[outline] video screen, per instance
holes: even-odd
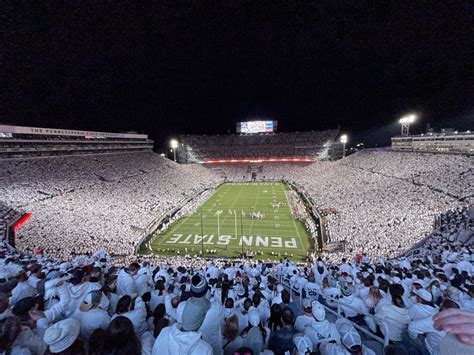
[[[270,133],[274,132],[274,121],[249,121],[247,122],[240,122],[240,127],[238,124],[237,129],[238,133],[246,134],[259,133]]]

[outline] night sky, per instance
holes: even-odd
[[[436,128],[451,127],[463,130],[474,127],[474,2],[408,1],[326,1],[316,4],[309,1],[146,1],[77,1],[61,2],[31,1],[2,2],[0,13],[0,121],[22,125],[112,131],[134,130],[147,133],[157,141],[157,150],[172,134],[183,133],[204,134],[234,132],[236,121],[254,117],[278,120],[280,131],[315,130],[339,127],[350,135],[352,144],[362,140],[370,145],[388,144],[390,136],[399,133],[398,118],[405,113],[416,112],[421,115],[422,121],[413,127],[414,132],[424,132],[427,123]]]

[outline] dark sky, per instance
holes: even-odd
[[[0,121],[24,125],[114,131],[135,130],[148,133],[160,146],[169,135],[177,133],[222,133],[235,130],[235,122],[254,116],[278,120],[281,131],[335,128],[339,126],[354,139],[374,144],[388,143],[388,138],[400,130],[394,122],[405,113],[417,111],[423,120],[413,128],[420,133],[428,122],[435,127],[474,128],[474,2],[401,1],[326,1],[316,4],[309,1],[145,1],[80,1],[58,2],[39,1],[2,3],[0,14]]]

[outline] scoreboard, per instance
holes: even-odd
[[[276,131],[277,125],[277,121],[266,120],[258,120],[260,121],[255,121],[237,122],[237,133],[245,134],[264,133],[272,133]]]

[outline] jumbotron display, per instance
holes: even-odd
[[[261,120],[256,121],[237,122],[237,133],[245,134],[264,133],[272,133],[276,131],[277,125],[277,121]]]

